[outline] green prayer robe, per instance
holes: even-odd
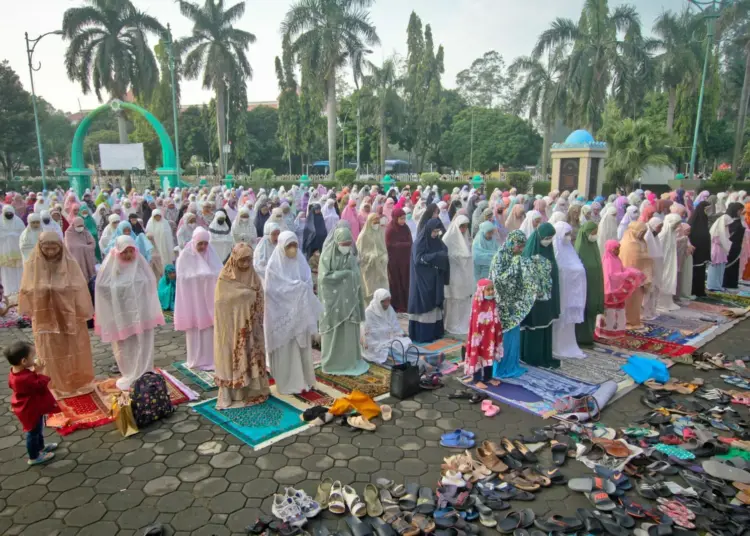
[[[575,329],[578,345],[593,345],[597,316],[604,313],[604,298],[603,271],[600,252],[596,241],[590,241],[588,236],[597,231],[598,225],[594,222],[587,222],[579,230],[575,244],[575,248],[586,270],[587,288],[586,302],[584,313],[584,322],[576,325]]]

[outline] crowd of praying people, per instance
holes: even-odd
[[[616,338],[708,291],[737,289],[741,278],[750,280],[750,200],[744,191],[714,195],[677,190],[658,196],[649,190],[589,199],[573,190],[533,196],[508,190],[463,187],[441,192],[438,186],[391,188],[384,192],[369,186],[327,190],[323,185],[306,188],[295,186],[267,191],[222,186],[126,192],[95,188],[79,196],[71,190],[5,195],[0,222],[0,326],[13,325],[24,317],[31,321],[38,357],[51,379],[50,388],[60,397],[88,390],[94,380],[89,328],[113,348],[119,389],[128,390],[140,376],[154,368],[154,330],[165,323],[164,311],[173,314],[175,330],[186,333],[187,368],[214,372],[219,409],[257,404],[267,399],[271,377],[282,395],[303,393],[316,385],[313,347],[320,347],[320,368],[325,374],[358,376],[391,359],[391,344],[428,343],[449,335],[466,340],[464,371],[479,380],[522,376],[523,364],[555,369],[563,359],[584,359],[595,339]],[[406,330],[398,319],[409,319]]]

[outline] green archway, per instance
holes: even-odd
[[[93,119],[101,113],[110,109],[116,112],[121,109],[129,110],[138,113],[145,118],[156,132],[162,148],[162,166],[155,170],[160,177],[162,189],[178,186],[178,174],[176,158],[173,144],[166,130],[156,117],[144,108],[131,103],[114,100],[109,103],[101,106],[90,112],[81,122],[76,130],[72,144],[71,155],[71,167],[65,170],[70,179],[71,187],[75,190],[78,196],[82,196],[86,189],[90,187],[90,177],[94,171],[85,166],[83,143]]]

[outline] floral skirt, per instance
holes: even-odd
[[[595,333],[598,338],[617,338],[625,335],[627,322],[624,308],[617,309],[605,308],[604,314],[597,316],[597,325]]]

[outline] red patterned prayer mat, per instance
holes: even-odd
[[[57,428],[60,435],[65,436],[77,430],[98,427],[113,422],[111,415],[111,409],[96,389],[90,393],[56,400],[62,412],[50,415],[47,419],[47,426]]]
[[[696,349],[695,347],[673,343],[657,339],[651,339],[646,337],[631,335],[627,335],[619,338],[608,338],[606,339],[596,338],[597,343],[607,346],[613,346],[633,351],[637,351],[649,353],[667,357],[673,357],[692,354]]]
[[[307,391],[299,394],[292,395],[298,400],[299,400],[305,404],[312,406],[322,406],[329,407],[334,403],[335,399],[334,397],[314,387]]]

